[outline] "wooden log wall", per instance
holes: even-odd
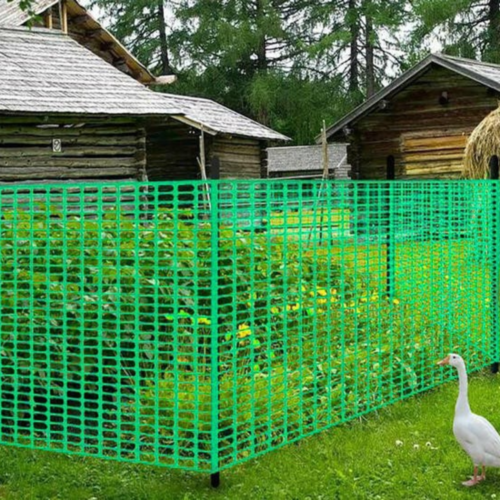
[[[147,171],[149,180],[155,181],[176,180],[195,180],[202,179],[197,159],[200,157],[199,130],[177,121],[172,120],[166,124],[158,124],[150,125],[147,129]],[[249,179],[265,177],[266,173],[267,160],[266,145],[258,140],[247,139],[236,137],[212,136],[206,133],[205,138],[206,162],[207,174],[210,178],[210,168],[212,157],[217,156],[220,161],[220,179]]]
[[[7,116],[0,116],[0,182],[45,181],[67,181],[84,180],[91,181],[108,180],[145,179],[146,164],[145,143],[145,129],[132,121],[125,119],[101,118],[89,118],[33,117]],[[53,152],[54,141],[61,141],[61,152]]]
[[[396,178],[401,179],[432,178],[459,178],[462,170],[463,152],[468,135],[490,112],[498,107],[498,96],[486,87],[469,79],[443,68],[434,67],[392,99],[384,110],[379,110],[361,119],[353,128],[349,136],[348,161],[352,166],[353,179],[384,179],[386,175],[386,157],[394,154],[396,161]],[[444,104],[440,102],[443,92],[447,92],[448,102]]]
[[[220,159],[221,169],[221,178],[226,179],[250,179],[261,178],[267,162],[267,158],[265,155],[265,148],[258,139],[247,139],[236,137],[226,137],[218,136],[214,138],[210,153],[210,157],[216,156]]]
[[[199,131],[180,122],[172,120],[166,124],[155,124],[147,128],[147,169],[148,179],[152,181],[187,180],[195,180],[201,178],[197,159],[199,155]]]

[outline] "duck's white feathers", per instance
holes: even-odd
[[[475,414],[471,412],[467,415],[456,415],[454,421],[453,429],[455,437],[465,451],[469,454],[475,465],[480,465],[500,467],[500,436],[491,423],[483,417]]]

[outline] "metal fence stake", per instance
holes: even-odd
[[[220,473],[218,472],[216,473],[211,474],[210,479],[211,483],[211,487],[215,488],[219,488],[220,484]]]
[[[491,294],[492,328],[494,356],[499,360],[499,316],[498,312],[499,302],[499,271],[498,258],[500,231],[500,223],[498,198],[499,162],[499,157],[495,155],[490,158],[490,179],[494,181],[494,188],[492,192],[492,270]],[[491,366],[491,371],[495,374],[499,372],[499,361],[494,361]]]
[[[215,488],[219,487],[220,483],[219,460],[219,420],[220,398],[220,379],[219,338],[219,275],[220,253],[220,187],[219,183],[220,179],[220,162],[218,157],[213,157],[211,165],[211,176],[212,180],[211,189],[211,228],[212,232],[211,241],[211,258],[212,262],[211,277],[211,378],[212,389],[211,391],[212,407],[211,421],[212,425],[211,448],[211,465],[212,471],[217,471],[211,473],[211,486]]]
[[[387,189],[387,246],[386,263],[386,292],[388,297],[392,298],[394,294],[395,268],[395,249],[392,236],[393,230],[391,226],[392,224],[392,205],[393,197],[388,184]],[[387,157],[386,172],[386,177],[389,182],[395,180],[395,157],[392,155]]]

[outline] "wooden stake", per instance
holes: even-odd
[[[324,120],[323,123],[322,139],[323,153],[323,179],[326,180],[329,178],[329,153],[328,149],[327,132],[326,123]]]
[[[202,180],[207,181],[206,164],[206,159],[205,138],[205,134],[202,126],[199,141],[200,157],[197,159],[199,166]],[[209,210],[211,210],[210,197],[209,187],[208,184],[205,184],[204,194],[203,195],[208,205]]]
[[[327,122],[323,121],[322,137],[323,157],[323,172],[321,182],[317,199],[315,204],[314,213],[316,213],[317,208],[321,201],[326,182],[329,178],[329,160],[328,149],[327,132],[326,123]],[[321,206],[320,211],[320,245],[322,244],[323,236],[324,214],[324,208],[325,207]],[[308,242],[310,243],[314,227],[311,227],[311,230],[309,234]]]

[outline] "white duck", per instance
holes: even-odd
[[[465,363],[461,356],[455,354],[451,354],[437,363],[441,366],[448,365],[454,366],[457,369],[459,378],[459,396],[456,404],[453,428],[454,435],[461,446],[472,459],[474,466],[474,473],[471,479],[462,483],[465,486],[473,486],[486,478],[485,466],[500,467],[500,436],[490,422],[483,417],[472,413],[469,405],[467,392],[468,388],[467,376]],[[478,474],[479,465],[483,468],[480,477]]]

